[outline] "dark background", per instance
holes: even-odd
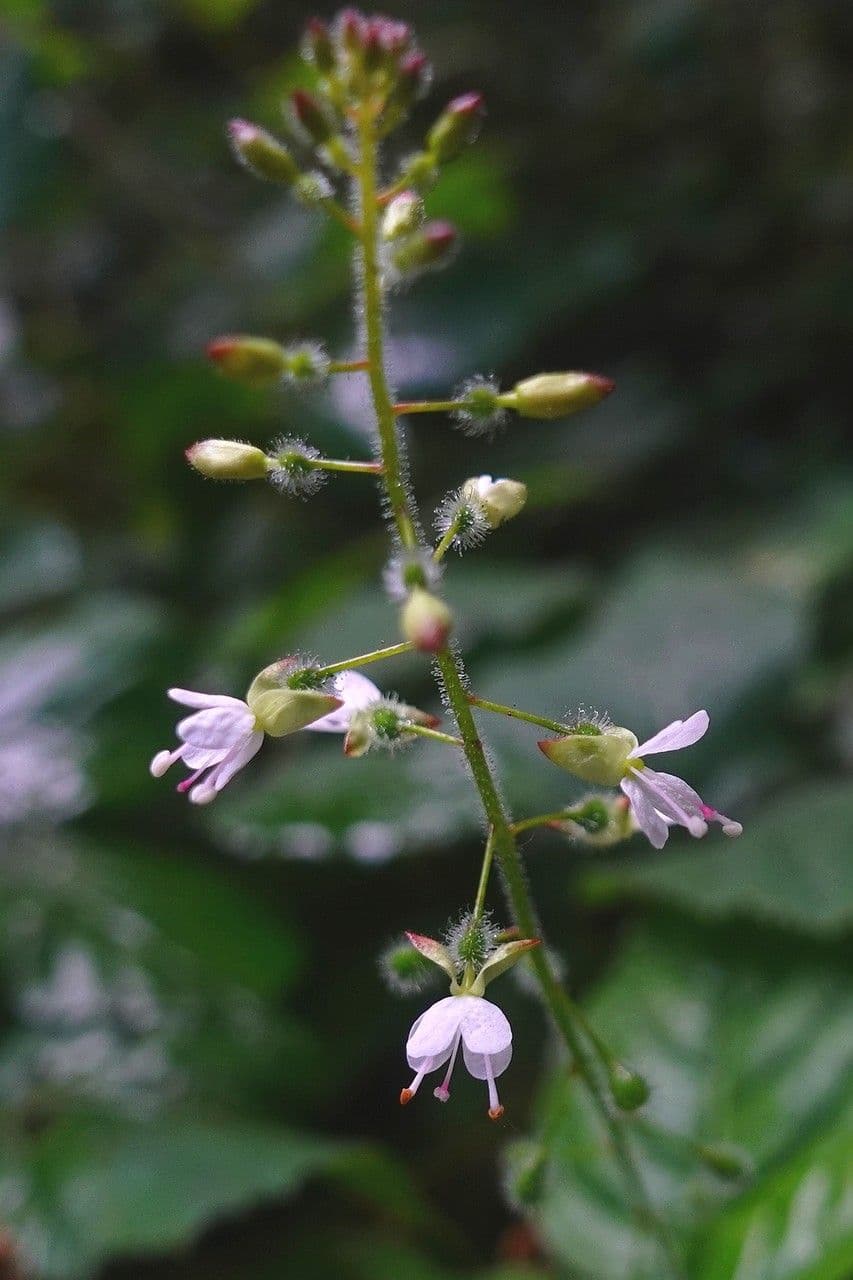
[[[396,639],[396,620],[377,583],[386,552],[371,481],[342,476],[306,505],[259,486],[214,486],[188,470],[181,451],[207,434],[266,442],[291,431],[340,456],[368,456],[358,378],[303,396],[248,391],[215,375],[203,345],[222,331],[324,339],[341,358],[354,352],[347,238],[237,168],[223,126],[235,114],[280,129],[280,98],[305,76],[294,53],[307,11],[299,4],[225,0],[79,3],[3,0],[0,63],[0,411],[3,419],[0,730],[0,1087],[0,1218],[6,1247],[39,1276],[324,1277],[430,1280],[534,1274],[600,1280],[659,1277],[605,1147],[522,979],[492,989],[513,1020],[517,1057],[502,1082],[507,1121],[490,1126],[480,1086],[461,1078],[446,1109],[426,1094],[401,1113],[405,1030],[433,992],[400,1001],[384,991],[376,957],[403,927],[436,934],[473,896],[479,864],[479,816],[465,777],[437,746],[345,762],[337,740],[303,735],[271,744],[213,808],[198,812],[147,774],[148,758],[173,740],[168,684],[241,693],[259,667],[294,649],[331,661]],[[471,373],[496,373],[504,386],[539,369],[590,368],[617,379],[617,392],[600,408],[555,425],[519,420],[493,445],[464,439],[440,416],[410,423],[413,476],[425,519],[448,488],[483,470],[527,481],[527,511],[446,575],[478,691],[554,716],[592,704],[643,735],[704,705],[712,716],[708,739],[672,765],[747,829],[734,845],[715,832],[700,846],[678,831],[660,856],[638,839],[609,858],[538,834],[526,847],[533,889],[570,985],[620,1052],[650,1078],[653,1100],[633,1126],[647,1183],[687,1254],[690,1280],[843,1280],[853,1269],[846,1173],[851,1147],[849,947],[853,732],[853,508],[849,439],[853,321],[853,24],[847,3],[651,0],[495,4],[395,5],[416,24],[437,76],[389,159],[389,174],[452,94],[479,87],[490,110],[479,146],[447,169],[428,206],[459,223],[466,244],[451,268],[399,296],[391,313],[393,371],[402,395],[442,395]],[[562,804],[580,793],[536,752],[534,730],[487,724],[515,813]],[[435,710],[425,663],[406,658],[381,670],[382,685]],[[727,1142],[753,1167],[733,1183],[712,1173],[699,1147]]]

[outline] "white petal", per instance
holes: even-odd
[[[218,706],[238,706],[247,709],[247,704],[242,700],[223,694],[208,694],[177,688],[172,688],[167,691],[170,698],[182,705],[198,708],[206,708]]]
[[[673,775],[658,772],[645,767],[631,772],[649,796],[656,810],[671,821],[683,825],[697,838],[707,834],[707,825],[703,813],[704,806],[700,796],[683,780]]]
[[[463,1014],[464,997],[448,996],[435,1003],[420,1016],[411,1027],[407,1041],[406,1052],[409,1065],[416,1070],[425,1059],[435,1059],[435,1067],[442,1065],[449,1057]]]
[[[176,728],[177,736],[192,747],[209,751],[229,750],[254,729],[254,715],[246,705],[236,707],[213,707],[199,711],[181,721]]]
[[[678,720],[674,721],[630,752],[629,758],[638,758],[650,754],[680,749],[693,744],[704,736],[709,726],[708,712],[700,709],[686,720]]]
[[[493,1055],[502,1052],[512,1043],[512,1032],[510,1023],[500,1008],[484,998],[473,996],[456,997],[465,1007],[462,1015],[461,1026],[463,1045],[473,1053]]]
[[[499,1077],[508,1067],[512,1058],[512,1044],[509,1045],[498,1053],[485,1055],[481,1053],[472,1052],[463,1039],[463,1055],[466,1067],[470,1074],[475,1078],[481,1080],[488,1079],[486,1060],[488,1058],[493,1078]]]
[[[216,792],[221,791],[239,770],[243,768],[258,752],[263,743],[265,734],[261,731],[253,731],[239,746],[235,747],[232,751],[211,775],[209,780]]]
[[[632,812],[640,828],[655,848],[663,848],[669,835],[666,821],[656,810],[649,796],[639,784],[636,773],[622,779],[620,787],[629,800]]]
[[[335,692],[343,701],[343,705],[305,727],[310,730],[324,732],[345,733],[348,729],[353,713],[381,700],[382,694],[376,685],[356,670],[341,672],[334,681]]]

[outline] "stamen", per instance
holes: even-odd
[[[416,1094],[425,1074],[431,1069],[433,1060],[429,1057],[424,1063],[417,1072],[410,1086],[401,1090],[400,1097],[400,1105],[407,1105]]]
[[[702,810],[703,816],[709,821],[715,821],[720,823],[723,832],[727,837],[734,838],[739,837],[743,831],[743,827],[741,823],[726,816],[710,806],[703,805]]]
[[[173,751],[163,750],[157,753],[150,762],[150,771],[152,775],[157,778],[162,777],[182,754],[184,749],[183,746]]]
[[[495,1120],[499,1119],[504,1113],[504,1107],[500,1104],[492,1068],[491,1058],[487,1053],[484,1057],[489,1096],[489,1107],[488,1114],[490,1119]]]
[[[454,1042],[447,1072],[442,1084],[434,1089],[434,1096],[440,1101],[445,1103],[449,1100],[450,1092],[449,1086],[461,1038],[461,1032],[458,1032]]]
[[[177,791],[182,794],[186,793],[198,780],[205,771],[206,766],[197,770],[189,777],[181,781],[177,786]]]

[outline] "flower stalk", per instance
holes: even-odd
[[[399,413],[413,408],[393,403],[385,366],[383,292],[378,259],[379,210],[377,177],[378,143],[374,112],[368,102],[359,112],[357,127],[359,150],[355,179],[361,216],[360,240],[365,344],[369,363],[368,376],[376,421],[383,472],[381,480],[397,534],[404,547],[415,550],[420,544],[405,481],[405,458],[396,420]],[[438,678],[457,725],[463,749],[490,830],[476,899],[482,913],[493,858],[497,861],[513,917],[523,936],[534,937],[541,933],[511,822],[504,808],[471,709],[471,704],[526,720],[557,732],[565,732],[565,726],[471,697],[466,690],[464,662],[458,652],[446,646],[435,655]],[[559,982],[544,947],[537,947],[530,956],[543,998],[604,1123],[639,1218],[656,1239],[670,1276],[681,1276],[681,1267],[665,1226],[651,1205],[621,1120],[614,1113],[593,1059],[596,1047],[591,1047],[577,1008]],[[442,406],[455,407],[455,402],[441,402]]]

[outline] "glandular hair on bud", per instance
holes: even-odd
[[[442,600],[421,588],[415,588],[401,609],[401,629],[405,639],[421,651],[435,653],[444,649],[453,625],[453,617],[449,608]]]
[[[277,440],[271,447],[270,469],[268,475],[271,485],[289,497],[307,498],[314,495],[328,481],[328,473],[321,468],[313,465],[321,456],[317,448],[296,437],[284,437]]]
[[[495,380],[478,375],[466,381],[454,392],[457,405],[452,414],[453,419],[465,433],[473,437],[483,436],[491,437],[506,423],[507,410],[501,406],[499,386]]]
[[[477,92],[470,92],[456,98],[450,102],[429,132],[427,139],[427,148],[439,163],[445,163],[457,157],[464,149],[475,141],[479,133],[485,112],[483,96]]]
[[[212,340],[207,347],[207,355],[226,375],[256,387],[269,386],[281,380],[287,370],[287,357],[284,348],[274,340],[248,335],[225,335]]]
[[[465,913],[448,930],[446,937],[447,949],[460,972],[469,966],[475,973],[480,971],[494,948],[497,931],[489,915],[485,914],[475,919],[472,915]]]
[[[394,241],[415,232],[424,220],[424,208],[422,198],[415,191],[403,191],[393,198],[388,205],[383,215],[381,227],[383,238],[387,241]]]
[[[270,460],[260,448],[242,442],[218,439],[209,439],[196,443],[186,450],[186,458],[192,467],[208,478],[226,480],[245,480],[265,478],[271,464]]]
[[[257,176],[266,180],[290,186],[298,180],[300,171],[297,164],[287,148],[261,127],[241,119],[235,119],[228,124],[228,133],[232,148],[238,160]]]
[[[500,403],[513,409],[522,416],[546,420],[554,420],[571,414],[599,402],[613,391],[615,384],[611,379],[599,375],[580,372],[539,374],[517,383],[513,390],[500,398]]]

